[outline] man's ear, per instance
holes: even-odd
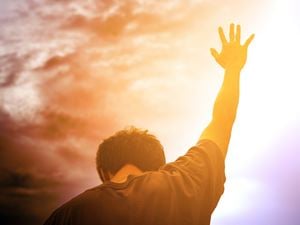
[[[99,172],[100,172],[99,176],[100,174],[100,180],[101,178],[102,182],[109,181],[110,179],[109,173],[104,171],[103,171],[101,168]]]

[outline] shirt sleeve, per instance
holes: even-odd
[[[165,165],[163,169],[168,171],[174,174],[179,174],[181,186],[186,190],[193,190],[193,194],[201,195],[201,201],[205,202],[212,213],[224,191],[225,173],[225,167],[224,163],[225,159],[220,149],[213,141],[205,139],[206,140],[200,140],[197,145],[190,148],[184,156],[180,157],[174,162]]]

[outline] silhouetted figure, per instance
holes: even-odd
[[[97,155],[97,169],[103,184],[88,190],[66,203],[55,211],[44,224],[48,225],[53,224],[62,225],[66,224],[79,225],[177,225],[205,225],[210,224],[211,215],[217,204],[224,190],[225,175],[224,170],[224,162],[231,134],[232,127],[235,119],[239,98],[239,85],[240,73],[246,61],[248,47],[254,37],[252,34],[242,46],[240,43],[240,26],[231,24],[228,41],[225,36],[221,27],[219,33],[223,48],[219,54],[214,48],[210,50],[215,59],[225,70],[224,80],[214,105],[212,120],[201,135],[198,142],[183,156],[178,158],[175,162],[165,164],[165,158],[163,148],[159,141],[155,137],[147,132],[132,128],[120,131],[102,142],[99,147]]]

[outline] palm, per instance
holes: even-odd
[[[242,69],[242,68],[246,62],[247,56],[247,49],[254,37],[254,35],[252,35],[246,40],[245,44],[241,45],[240,42],[240,26],[238,25],[236,30],[236,34],[234,31],[234,26],[232,23],[230,26],[230,30],[229,41],[226,40],[223,30],[220,26],[219,31],[220,38],[222,42],[222,49],[220,53],[218,53],[215,49],[211,49],[211,52],[216,61],[225,69]]]

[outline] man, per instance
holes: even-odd
[[[183,156],[179,158],[174,162],[166,164],[163,149],[160,143],[154,136],[135,128],[120,131],[100,144],[97,155],[97,168],[103,184],[86,191],[57,209],[48,219],[45,224],[100,225],[125,225],[129,224],[136,225],[205,225],[210,224],[211,215],[217,204],[224,190],[225,175],[224,170],[224,162],[231,134],[232,128],[236,115],[239,98],[239,87],[240,73],[246,61],[247,55],[247,49],[255,35],[250,36],[242,46],[240,42],[240,25],[230,24],[229,40],[226,39],[223,30],[219,27],[219,33],[223,48],[219,54],[215,49],[211,49],[211,53],[215,59],[225,70],[224,80],[214,105],[212,120],[201,135],[198,142]]]

